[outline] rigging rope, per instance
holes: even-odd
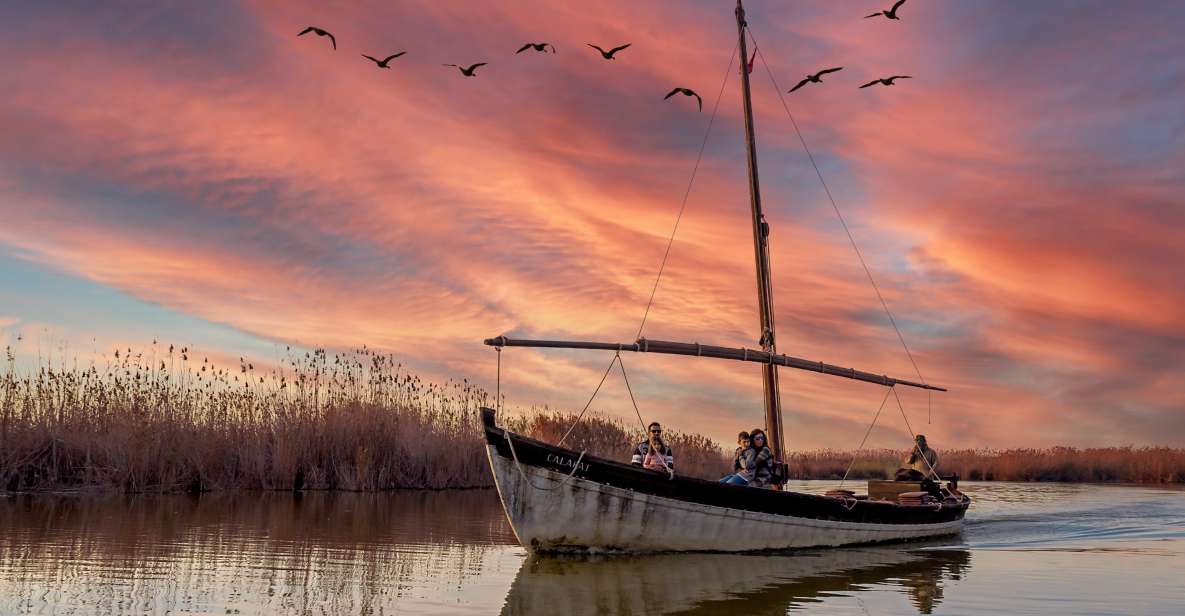
[[[906,426],[915,442],[916,444],[917,436],[913,431],[903,407],[901,400],[896,392],[895,388],[890,388],[896,401],[906,425]],[[939,477],[937,472],[925,455],[921,455],[921,457],[935,477]]]
[[[755,51],[760,59],[802,146],[810,161],[841,225],[881,304],[921,382],[926,385],[926,381],[893,316],[878,286],[870,269],[862,255],[852,234],[808,145],[768,64],[750,28],[746,26],[746,30],[754,42]]]
[[[687,202],[697,174],[717,113],[721,99],[731,73],[731,68],[735,60],[739,43],[734,48],[712,111],[696,160],[671,233],[651,292],[635,339],[640,339],[653,303],[661,277],[664,272],[676,233],[686,208]]]
[[[623,363],[619,356],[617,361],[632,404],[641,425],[644,433],[646,432],[647,428],[645,421],[642,417],[631,387],[629,383]],[[659,458],[662,462],[664,469],[669,473],[669,478],[673,479],[674,475],[673,469],[666,464],[665,456],[660,453]]]
[[[618,351],[612,359],[601,379],[588,401],[576,419],[572,423],[559,441],[557,445],[562,446],[566,439],[571,433],[587,411],[604,383],[615,362],[620,362],[620,351]]]
[[[560,488],[572,479],[579,468],[586,451],[581,451],[573,466],[572,471],[563,479],[551,487],[540,487],[532,482],[523,469],[522,465],[517,456],[509,431],[503,430],[504,436],[508,444],[514,462],[523,480],[533,488],[542,491],[551,491]]]
[[[867,430],[849,465],[841,480],[840,488],[842,488],[852,469],[860,451],[864,446],[882,411],[891,391],[887,391]],[[889,386],[888,389],[892,390],[894,386]]]
[[[694,184],[719,107],[739,46],[739,42],[733,50],[707,126],[674,224],[654,283],[635,339],[641,338],[650,311],[673,244],[676,233],[686,208],[690,193]],[[623,378],[625,376],[624,367],[621,363],[619,351],[611,361],[603,377],[584,408],[565,433],[559,442],[561,446],[581,420],[599,391],[615,361],[622,369]],[[631,401],[641,421],[641,414],[630,390]],[[629,389],[628,378],[625,383]]]

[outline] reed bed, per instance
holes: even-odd
[[[289,355],[277,369],[259,370],[245,358],[236,366],[222,368],[184,347],[156,345],[144,350],[119,349],[89,367],[44,363],[22,374],[11,349],[6,348],[6,364],[0,377],[0,490],[55,490],[95,486],[131,492],[237,489],[309,489],[376,490],[402,488],[462,488],[491,486],[477,409],[493,401],[488,393],[465,380],[433,384],[411,373],[395,357],[364,349],[331,355],[324,350]],[[580,425],[571,446],[618,458],[629,453],[630,433],[622,423],[592,416]],[[687,471],[714,475],[723,464],[723,452],[704,436],[671,435],[688,462]],[[547,440],[571,423],[572,415],[547,410],[530,412],[513,420],[521,432]]]
[[[117,350],[91,366],[41,364],[22,373],[10,348],[0,373],[0,490],[55,490],[96,486],[129,492],[168,491],[330,489],[364,491],[404,488],[463,488],[491,486],[477,409],[492,402],[491,395],[466,380],[430,383],[413,374],[394,357],[365,348],[333,355],[323,350],[289,354],[279,367],[262,371],[244,359],[236,366],[220,367],[184,347],[154,345],[145,351]],[[1124,447],[1080,449],[1059,447],[1047,449],[977,450],[941,450],[940,470],[973,480],[1185,483],[1185,449]],[[790,455],[790,473],[796,480],[841,478],[852,463],[851,479],[890,477],[904,452],[879,450],[852,453],[824,450]],[[636,425],[593,413],[578,423],[563,445],[610,459],[626,459],[643,431]],[[705,436],[668,430],[665,439],[675,450],[678,473],[714,480],[730,470],[732,453]],[[570,412],[534,409],[508,417],[511,429],[548,442],[558,442],[576,418]]]
[[[1127,483],[1185,483],[1185,449],[1162,447],[1126,447],[1089,448],[1057,447],[1038,449],[969,449],[939,450],[940,458],[938,469],[941,474],[957,473],[962,479],[996,481],[1118,482]],[[791,476],[797,479],[839,479],[851,464],[850,479],[890,478],[904,457],[905,451],[880,449],[854,453],[830,450],[807,452],[791,456]]]

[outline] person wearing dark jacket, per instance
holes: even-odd
[[[651,468],[658,466],[657,470],[663,470],[673,472],[674,464],[673,450],[661,440],[662,428],[658,422],[653,422],[648,426],[649,438],[637,445],[631,459],[631,464]],[[645,464],[650,460],[650,466]],[[661,463],[656,466],[655,462]]]
[[[748,484],[752,487],[765,487],[769,485],[772,478],[773,464],[774,463],[772,450],[768,446],[766,436],[763,430],[758,427],[750,431],[751,445],[754,455],[752,471],[753,477]]]

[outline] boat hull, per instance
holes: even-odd
[[[908,507],[890,503],[835,499],[824,496],[723,485],[648,471],[546,445],[494,427],[491,415],[487,422],[487,451],[493,476],[510,524],[522,546],[538,551],[597,550],[622,551],[756,551],[897,541],[960,533],[967,504]]]

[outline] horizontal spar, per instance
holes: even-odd
[[[938,391],[948,391],[944,388],[838,366],[780,354],[772,354],[758,350],[666,341],[640,339],[634,343],[607,343],[599,342],[514,339],[503,336],[484,340],[485,345],[497,347],[525,347],[603,350],[642,352],[708,357],[766,364],[771,363],[778,365],[888,386],[900,385]]]

